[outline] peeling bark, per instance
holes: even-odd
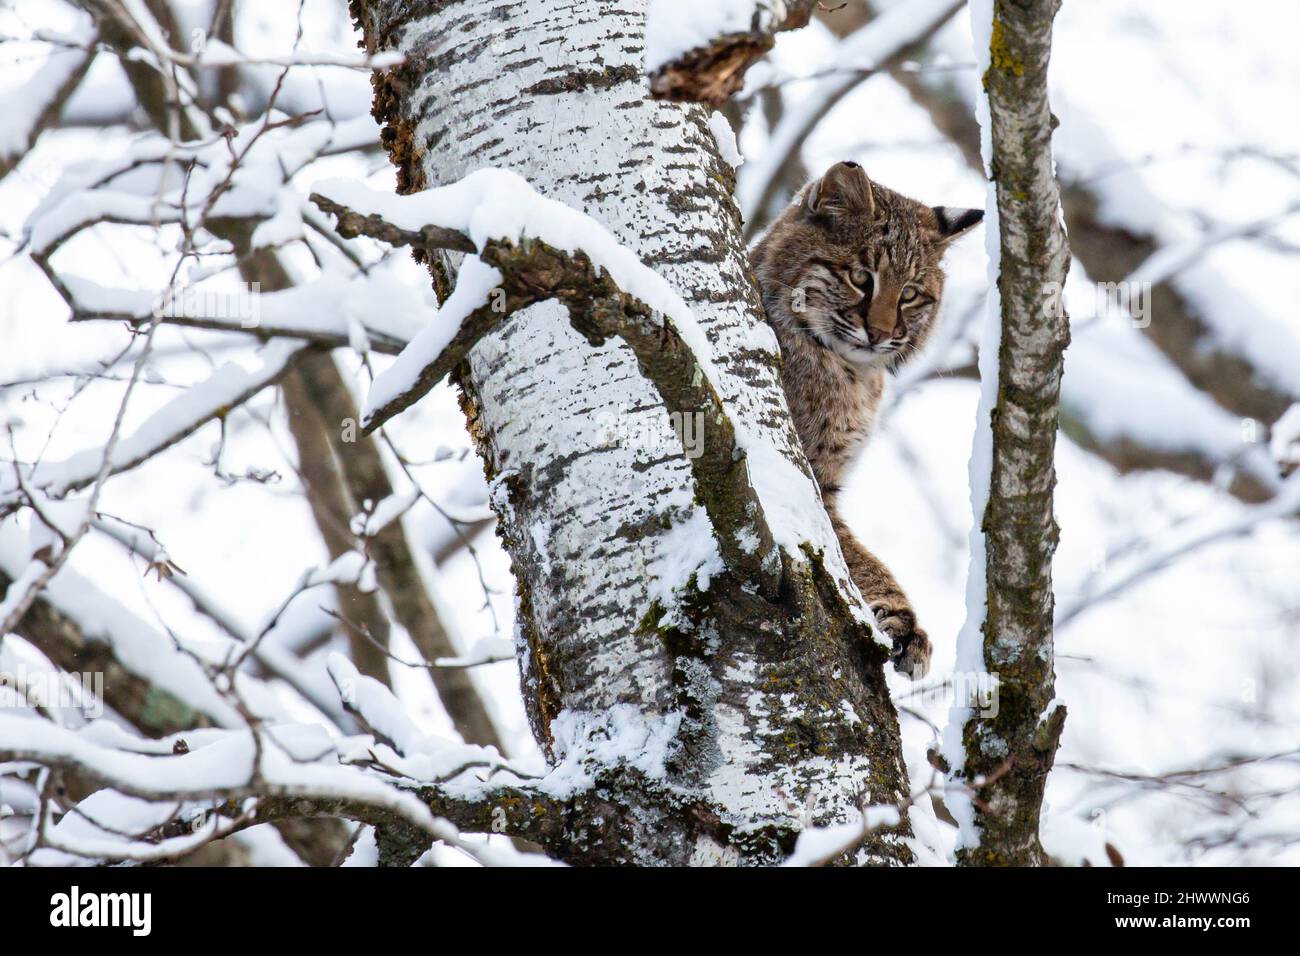
[[[743,87],[746,72],[774,46],[776,33],[802,27],[808,23],[818,0],[778,0],[772,3],[761,3],[756,6],[754,18],[748,30],[724,33],[660,66],[650,74],[650,87],[654,96],[669,100],[702,102],[718,108]]]

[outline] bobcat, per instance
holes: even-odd
[[[853,579],[893,645],[892,661],[898,670],[916,679],[927,671],[932,647],[908,600],[887,568],[855,539],[837,512],[837,498],[844,475],[870,434],[887,372],[895,371],[923,347],[935,327],[945,278],[939,263],[949,243],[981,222],[983,210],[929,207],[872,182],[856,162],[841,162],[831,167],[822,178],[805,186],[754,249],[754,261],[767,316],[777,335],[783,356],[782,381],[793,418]]]

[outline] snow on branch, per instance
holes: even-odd
[[[91,18],[79,13],[80,21],[71,33],[41,37],[53,46],[46,61],[23,86],[22,94],[9,96],[0,123],[0,179],[8,174],[35,143],[41,132],[54,121],[85,75],[94,52],[96,32]]]
[[[154,413],[131,434],[122,437],[115,447],[107,469],[110,475],[131,469],[187,437],[208,421],[225,415],[277,380],[304,345],[297,342],[277,342],[266,347],[261,354],[261,364],[251,371],[233,363],[225,363],[203,381],[193,386]],[[94,483],[104,462],[101,449],[87,449],[61,461],[32,466],[17,464],[21,479],[12,472],[0,473],[0,514],[10,513],[16,508],[29,503],[30,488],[49,498],[60,498]]]
[[[703,411],[710,438],[690,461],[698,492],[716,532],[724,562],[769,593],[776,593],[780,571],[772,534],[751,478],[747,445],[723,407],[709,342],[689,308],[667,282],[616,240],[603,226],[576,210],[538,195],[520,176],[503,170],[481,170],[454,184],[408,196],[377,192],[360,183],[344,181],[321,183],[311,199],[338,218],[342,235],[361,234],[431,250],[471,246],[479,255],[464,260],[454,293],[387,371],[375,378],[361,421],[368,433],[414,403],[464,359],[472,347],[510,313],[550,298],[565,304],[574,328],[595,344],[617,337],[630,347],[670,412]]]
[[[1071,118],[1057,131],[1059,160],[1074,182],[1066,190],[1070,230],[1082,262],[1093,276],[1149,290],[1152,314],[1159,316],[1142,330],[1196,386],[1229,411],[1270,425],[1300,398],[1300,349],[1287,312],[1244,296],[1234,277],[1206,255],[1225,242],[1266,234],[1300,211],[1293,200],[1269,215],[1204,229],[1188,225],[1164,203],[1141,168],[1134,166],[1112,134],[1076,103],[1063,103]],[[1104,176],[1094,175],[1097,170],[1112,170]]]
[[[79,276],[63,275],[60,279],[75,321],[124,321],[139,326],[160,315],[166,324],[246,334],[263,339],[286,338],[328,348],[354,346],[360,331],[369,349],[384,354],[399,354],[418,328],[412,318],[431,305],[431,295],[422,295],[384,275],[359,275],[349,279],[327,272],[317,279],[282,291],[222,293],[194,287],[178,290],[164,298],[146,290],[109,288]]]
[[[1062,386],[1061,430],[1078,445],[1102,458],[1123,473],[1160,468],[1208,483],[1225,484],[1229,492],[1248,504],[1269,500],[1279,490],[1278,464],[1263,441],[1246,441],[1242,421],[1190,384],[1155,346],[1137,331],[1109,323],[1093,323],[1076,332]],[[1133,415],[1134,407],[1144,409],[1143,415]]]
[[[106,788],[88,797],[56,827],[32,805],[40,862],[71,862],[70,858],[109,860],[163,860],[189,853],[204,843],[261,823],[290,818],[341,817],[383,828],[394,859],[410,862],[437,839],[486,862],[534,862],[461,837],[461,831],[522,836],[549,848],[563,844],[575,804],[586,799],[599,779],[623,773],[659,780],[680,714],[650,721],[627,705],[599,715],[564,712],[556,719],[557,764],[540,777],[510,765],[495,749],[427,735],[419,729],[387,686],[360,674],[343,655],[333,654],[328,670],[345,705],[375,733],[336,737],[319,724],[288,723],[278,714],[233,721],[229,728],[193,728],[158,739],[139,737],[111,722],[97,721],[74,731],[29,714],[0,715],[0,775],[22,772],[30,765],[71,771]]]
[[[252,656],[270,673],[281,679],[341,728],[353,729],[352,722],[338,702],[334,687],[323,674],[319,677],[290,651],[275,641],[266,639],[243,624],[216,595],[211,594],[185,574],[169,573],[159,570],[159,577],[188,598],[195,610],[209,619],[238,644],[236,648],[253,647]],[[130,553],[146,561],[146,571],[174,567],[170,557],[151,532],[112,518],[100,517],[92,523],[95,530],[117,542]],[[228,654],[221,663],[233,656]]]
[[[198,660],[221,658],[229,645],[191,645],[183,649],[90,581],[67,566],[47,583],[38,606],[31,608],[15,629],[55,664],[73,673],[99,670],[105,673],[105,702],[146,734],[173,726],[238,725],[242,721],[237,711],[217,692]],[[18,580],[32,562],[33,542],[10,521],[0,527],[0,585]],[[241,687],[252,698],[267,700],[250,677]]]
[[[501,662],[517,660],[513,641],[504,638],[488,637],[478,639],[465,653],[455,657],[437,658],[432,665],[439,668],[466,668]]]
[[[208,37],[201,48],[192,53],[185,53],[170,48],[164,43],[156,43],[149,50],[138,46],[127,53],[129,58],[147,62],[161,70],[159,59],[170,65],[203,68],[220,68],[232,66],[272,66],[285,68],[331,66],[365,71],[391,68],[405,62],[405,55],[394,51],[365,55],[322,53],[300,50],[286,56],[257,56],[244,53],[215,37]]]
[[[880,829],[897,826],[901,819],[899,808],[891,805],[865,807],[859,820],[819,827],[808,827],[800,832],[793,852],[783,863],[783,867],[805,867],[820,866],[860,846],[871,833]]]
[[[32,211],[24,225],[24,239],[30,253],[58,286],[47,260],[72,237],[100,222],[152,226],[175,224],[194,232],[212,220],[245,220],[261,224],[253,232],[252,246],[279,244],[301,235],[301,194],[288,183],[294,175],[319,158],[370,146],[377,139],[373,120],[366,116],[342,122],[294,117],[273,120],[268,116],[262,121],[248,123],[225,135],[180,144],[156,133],[133,143],[124,156],[78,164],[70,168]]]
[[[645,66],[653,95],[663,99],[705,102],[717,107],[742,87],[746,71],[773,47],[776,33],[806,26],[818,0],[715,0],[704,4],[689,0],[651,0],[646,17]]]
[[[198,823],[209,827],[208,838],[222,837],[255,824],[279,819],[336,816],[396,829],[410,839],[412,830],[426,837],[415,855],[435,839],[475,854],[477,844],[462,839],[460,830],[522,835],[548,844],[563,825],[566,800],[511,782],[483,782],[467,773],[451,785],[430,785],[408,780],[398,784],[392,774],[352,764],[375,748],[366,737],[332,738],[319,726],[294,724],[223,731],[199,731],[156,742],[135,739],[121,732],[109,733],[95,724],[77,733],[37,718],[0,714],[0,763],[32,763],[43,767],[71,770],[137,801],[164,802],[172,807],[170,824],[157,825],[131,839],[106,848],[94,841],[84,847],[75,840],[59,840],[60,849],[91,858],[113,853],[120,858],[151,857],[160,841],[195,832]],[[187,852],[194,846],[183,844],[172,849]]]
[[[376,739],[393,750],[393,759],[387,762],[388,767],[419,780],[439,780],[451,778],[467,770],[511,770],[495,747],[467,744],[456,744],[426,735],[416,727],[393,692],[380,681],[360,673],[349,659],[338,653],[331,653],[328,663],[328,672],[345,706]]]
[[[111,223],[152,226],[183,222],[182,207],[152,196],[145,196],[104,188],[72,197],[51,210],[43,210],[39,218],[31,222],[27,237],[32,255],[38,259],[46,258],[71,237],[91,226],[101,223]]]

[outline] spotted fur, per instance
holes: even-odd
[[[898,369],[923,348],[935,328],[945,279],[939,263],[949,243],[981,221],[983,211],[926,206],[871,181],[857,163],[841,162],[802,190],[754,249],[754,260],[768,318],[777,333],[783,356],[782,380],[796,427],[817,480],[854,581],[893,643],[895,668],[918,678],[929,668],[930,644],[910,603],[886,566],[857,541],[838,514],[837,500],[843,478],[870,435],[888,373]]]

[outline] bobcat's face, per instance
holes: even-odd
[[[797,326],[817,342],[851,363],[896,368],[923,346],[933,328],[942,294],[943,276],[939,263],[948,243],[981,221],[982,211],[926,206],[870,181],[857,163],[845,162],[833,166],[822,179],[809,184],[773,226],[755,252],[768,313]]]

